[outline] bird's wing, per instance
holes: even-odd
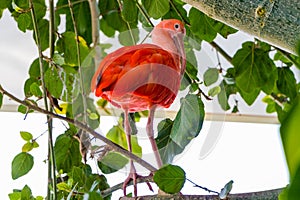
[[[176,96],[180,81],[180,66],[177,65],[172,54],[155,45],[149,44],[141,44],[133,46],[121,48],[104,58],[93,78],[91,87],[92,91],[95,91],[96,96],[103,96],[103,92],[108,100],[112,101],[114,97],[119,97],[129,93],[138,96],[148,99],[148,101],[154,101],[154,103],[161,101],[167,102],[166,95],[170,96],[166,92],[172,92]]]

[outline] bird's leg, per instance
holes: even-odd
[[[137,196],[137,175],[135,167],[133,162],[131,158],[130,160],[130,172],[127,178],[124,182],[123,184],[123,188],[124,196],[126,196],[126,188],[130,181],[133,180],[134,194],[134,196]],[[128,110],[125,109],[124,116],[124,124],[128,149],[129,152],[132,152],[131,139],[131,129],[129,121],[129,115]]]
[[[155,141],[154,137],[153,122],[154,118],[154,114],[156,107],[157,106],[152,106],[149,111],[150,111],[149,113],[147,125],[146,129],[148,137],[150,141],[155,157],[158,167],[159,168],[161,168],[163,164],[159,153],[158,148]]]

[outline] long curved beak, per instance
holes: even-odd
[[[186,68],[186,57],[184,48],[184,44],[183,40],[184,38],[184,34],[180,33],[178,33],[173,36],[173,40],[177,49],[179,55],[181,59],[181,76],[183,76]]]

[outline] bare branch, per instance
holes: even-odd
[[[144,160],[126,150],[100,134],[86,125],[79,121],[59,115],[52,112],[50,112],[44,109],[32,104],[28,101],[19,99],[12,94],[7,91],[0,85],[0,91],[2,94],[7,96],[12,100],[16,102],[26,106],[30,109],[34,110],[41,113],[53,118],[59,119],[67,122],[73,124],[80,129],[81,129],[86,132],[87,132],[96,138],[99,139],[108,145],[115,151],[120,153],[138,163],[142,166],[149,170],[151,172],[153,172],[157,170],[156,168]]]

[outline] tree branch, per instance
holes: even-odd
[[[149,170],[151,172],[153,172],[157,170],[156,168],[144,160],[124,149],[110,140],[100,134],[86,125],[79,121],[69,118],[50,112],[31,103],[30,101],[22,100],[16,97],[12,94],[7,91],[0,85],[0,92],[8,97],[12,100],[23,105],[28,107],[28,108],[49,116],[49,117],[59,119],[67,122],[73,124],[84,131],[89,133],[96,138],[99,139],[108,145],[115,151],[120,153],[138,163],[142,166]]]
[[[212,47],[216,49],[216,51],[218,51],[231,65],[232,63],[232,57],[227,54],[216,42],[213,41],[209,43]]]
[[[135,197],[121,197],[120,200],[154,200],[152,199],[159,200],[209,200],[220,200],[219,196],[217,195],[187,195],[175,194],[177,195],[164,196],[158,195],[154,195]],[[283,188],[279,188],[279,189],[270,190],[257,192],[248,193],[244,193],[232,194],[228,195],[228,199],[233,200],[241,200],[239,199],[248,200],[269,199],[278,199],[278,195],[279,195]]]
[[[210,17],[236,28],[267,42],[287,51],[291,53],[295,53],[295,49],[300,33],[299,27],[300,25],[300,14],[299,10],[300,4],[300,0],[287,0],[283,1],[275,0],[268,0],[264,1],[258,0],[246,0],[242,1],[230,0],[187,0],[182,0],[185,2],[195,7],[206,14]]]

